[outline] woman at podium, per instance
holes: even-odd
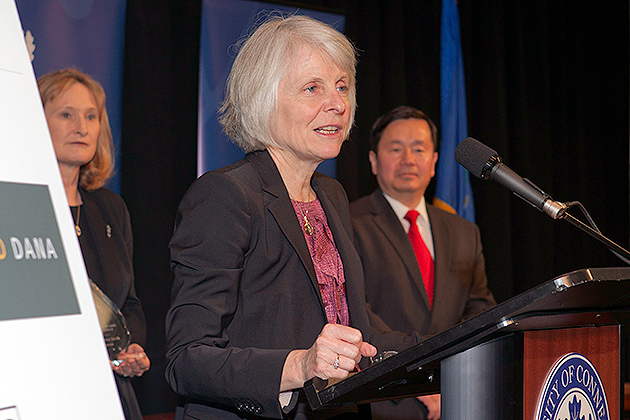
[[[355,108],[355,49],[343,34],[320,22],[302,15],[268,17],[242,45],[230,73],[221,120],[224,130],[247,154],[241,161],[203,175],[195,181],[181,201],[176,217],[176,228],[170,244],[174,280],[171,306],[167,315],[167,380],[181,397],[176,419],[325,419],[334,410],[311,411],[301,390],[305,381],[314,378],[345,378],[365,356],[393,348],[370,327],[366,305],[361,264],[353,244],[347,196],[338,182],[315,171],[323,160],[336,157],[352,126]],[[395,333],[399,348],[413,344],[413,338]]]

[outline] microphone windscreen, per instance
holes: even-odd
[[[485,164],[493,157],[498,156],[497,152],[473,138],[472,137],[468,137],[459,144],[455,151],[455,160],[476,177],[481,178],[484,170]]]

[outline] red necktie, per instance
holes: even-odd
[[[419,214],[416,210],[409,210],[405,217],[406,220],[410,222],[410,227],[408,233],[408,235],[415,253],[428,297],[431,309],[433,305],[434,285],[434,262],[428,249],[424,242],[416,224],[416,220]]]

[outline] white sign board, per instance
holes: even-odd
[[[0,419],[26,420],[55,419],[89,419],[124,420],[102,333],[99,325],[83,260],[63,187],[14,0],[0,0],[0,361],[2,365],[0,376]]]

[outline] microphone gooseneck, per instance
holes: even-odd
[[[504,164],[496,151],[474,139],[470,137],[460,143],[455,152],[455,160],[476,177],[486,180],[491,179],[495,180],[506,187],[519,197],[554,219],[563,219],[567,221],[606,245],[613,253],[625,262],[630,264],[630,252],[603,236],[582,205],[578,202],[563,203],[555,201],[529,180],[521,177]],[[587,225],[569,214],[567,210],[574,205],[578,205],[593,227]]]
[[[455,160],[476,177],[486,180],[491,179],[495,180],[509,189],[515,194],[554,219],[561,218],[567,208],[565,204],[552,200],[550,196],[546,194],[530,181],[521,177],[504,164],[496,151],[485,145],[473,138],[469,137],[460,143],[455,152]]]

